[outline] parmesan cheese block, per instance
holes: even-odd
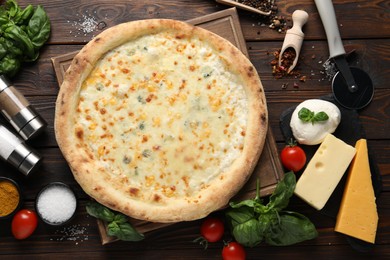
[[[322,209],[328,200],[344,174],[352,160],[356,152],[355,148],[347,144],[333,135],[332,134],[328,134],[310,161],[302,175],[299,179],[296,186],[295,194],[304,200],[309,204],[318,210]]]
[[[374,243],[375,239],[378,221],[378,215],[375,200],[376,200],[372,184],[367,147],[367,143],[365,139],[360,139],[356,144],[357,153],[352,163],[349,173],[336,223],[335,231],[360,239],[367,242]]]

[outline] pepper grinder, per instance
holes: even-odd
[[[0,111],[11,124],[15,129],[23,138],[25,141],[37,135],[46,127],[46,123],[38,114],[33,108],[22,94],[2,75],[0,75]]]
[[[294,60],[292,64],[288,69],[287,73],[290,73],[295,67],[297,63],[300,52],[304,37],[304,33],[302,32],[302,28],[307,21],[308,19],[308,13],[302,10],[297,10],[292,14],[293,26],[291,29],[287,30],[285,37],[279,57],[279,66],[281,65],[281,61],[283,54],[286,49],[290,48],[294,49],[296,55]]]
[[[4,161],[8,162],[22,173],[27,176],[37,168],[41,161],[42,157],[27,146],[21,138],[12,132],[4,126],[0,124],[0,158]]]

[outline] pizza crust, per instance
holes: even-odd
[[[249,60],[234,46],[226,40],[206,30],[175,20],[157,19],[130,22],[118,25],[104,31],[90,42],[75,56],[62,84],[57,98],[55,116],[55,133],[58,144],[76,180],[87,194],[105,206],[134,218],[154,222],[173,222],[194,220],[204,217],[210,213],[225,206],[229,201],[242,187],[249,178],[258,160],[264,145],[268,123],[268,118],[266,101],[262,85],[256,70]],[[202,41],[208,42],[223,60],[229,71],[240,77],[245,84],[245,90],[248,101],[248,115],[243,148],[240,156],[233,162],[228,171],[224,172],[209,182],[197,192],[188,197],[161,198],[154,200],[143,200],[127,196],[129,192],[123,180],[108,172],[101,171],[97,166],[96,157],[83,143],[84,133],[82,129],[77,129],[74,116],[76,112],[79,100],[79,95],[83,82],[90,74],[95,66],[104,55],[117,47],[134,40],[144,35],[149,35],[161,32],[168,31],[178,39],[184,39],[196,36]],[[150,197],[157,196],[150,193]]]

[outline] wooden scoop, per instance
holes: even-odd
[[[233,0],[216,0],[217,3],[219,3],[235,7],[248,11],[256,13],[263,15],[268,16],[271,14],[271,11],[266,12],[249,6],[247,5],[245,5]]]
[[[295,49],[294,50],[296,55],[294,60],[291,66],[289,67],[287,72],[290,73],[295,67],[297,63],[300,52],[304,37],[304,33],[302,32],[302,28],[307,21],[308,19],[308,13],[302,10],[297,10],[292,14],[293,26],[291,29],[287,30],[285,37],[280,54],[279,55],[279,66],[281,66],[281,62],[283,55],[284,51],[289,48]]]

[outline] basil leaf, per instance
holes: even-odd
[[[254,218],[241,224],[235,226],[233,230],[233,235],[237,242],[247,247],[253,247],[261,243],[265,234],[261,231],[263,230],[260,223],[255,219]]]
[[[115,236],[120,232],[120,228],[118,224],[114,221],[112,222],[110,222],[107,226],[107,234],[110,236]]]
[[[107,234],[111,236],[114,236],[121,240],[126,241],[139,241],[144,239],[144,235],[139,233],[132,227],[130,223],[126,222],[127,223],[118,223],[114,221],[107,226]]]
[[[273,193],[270,197],[267,207],[277,210],[281,210],[288,206],[290,197],[293,195],[295,189],[296,183],[296,178],[294,173],[292,172],[287,172],[284,177],[283,180],[278,183]]]
[[[129,220],[128,219],[124,214],[117,213],[119,214],[116,214],[113,221],[119,224],[125,223]]]
[[[36,56],[33,44],[28,35],[19,27],[15,25],[10,25],[5,31],[4,36],[7,38],[11,39],[17,43],[19,43],[19,46],[21,46],[24,52],[25,56],[31,58]]]
[[[21,65],[19,60],[14,58],[9,55],[7,55],[0,60],[0,74],[5,74],[11,77],[12,77],[17,73],[20,68]]]
[[[26,24],[29,20],[33,14],[34,12],[34,8],[30,3],[24,10],[19,12],[18,19],[15,19],[15,23],[18,24],[23,25],[21,24]]]
[[[11,18],[16,16],[19,11],[20,13],[20,9],[15,0],[8,0],[5,5],[6,6],[6,10],[8,10],[8,14]]]
[[[255,217],[253,208],[245,206],[238,209],[234,209],[228,210],[225,214],[227,218],[230,222],[229,223],[233,228],[238,225],[242,223],[246,222]]]
[[[313,118],[313,122],[325,121],[329,119],[328,115],[324,112],[323,111],[316,113]]]
[[[311,122],[312,117],[313,119],[314,114],[315,113],[310,110],[304,107],[303,108],[302,107],[298,113],[298,118],[305,122]]]
[[[328,120],[328,115],[324,112],[323,111],[316,113],[304,107],[298,112],[298,118],[305,122],[310,122],[313,124],[317,122],[324,121]]]
[[[50,32],[51,28],[50,21],[46,13],[43,8],[39,5],[36,8],[34,13],[29,21],[27,29],[27,33],[30,38],[35,50],[37,50],[47,41],[50,36]]]
[[[235,208],[237,208],[244,207],[244,206],[253,208],[257,202],[252,199],[248,199],[250,200],[245,200],[237,203],[235,202],[231,202],[229,203],[230,207]]]
[[[284,212],[280,216],[280,220],[279,225],[273,227],[272,231],[265,239],[268,244],[278,246],[285,246],[295,244],[307,240],[316,238],[318,235],[316,228],[308,218],[298,213],[292,212]]]
[[[102,205],[96,202],[92,202],[88,204],[87,203],[86,209],[87,213],[92,216],[96,218],[100,219],[107,222],[111,222],[114,221],[115,214],[109,209]]]

